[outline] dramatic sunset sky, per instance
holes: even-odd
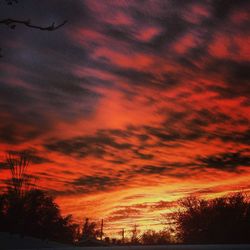
[[[37,185],[54,195],[64,214],[72,213],[76,221],[88,217],[97,221],[103,218],[106,226],[106,232],[115,233],[136,223],[142,230],[150,228],[159,229],[163,227],[163,214],[174,210],[178,199],[190,195],[213,197],[236,191],[250,191],[250,125],[250,1],[220,0],[189,1],[185,0],[146,0],[120,0],[114,1],[76,0],[72,1],[62,0],[20,0],[17,4],[9,5],[0,0],[0,18],[30,19],[33,24],[45,26],[67,20],[67,24],[53,32],[33,30],[18,24],[14,30],[0,24],[0,44],[2,57],[0,61],[0,157],[1,164],[0,177],[2,187],[9,176],[4,164],[6,152],[28,150],[33,156],[29,172],[38,178]]]

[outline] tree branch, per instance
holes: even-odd
[[[44,31],[53,31],[60,28],[61,27],[67,23],[67,20],[65,20],[61,23],[57,25],[56,26],[54,22],[50,25],[45,27],[34,25],[32,25],[30,20],[26,20],[26,21],[11,19],[10,18],[6,19],[0,20],[0,24],[6,25],[12,29],[15,29],[17,24],[21,24],[30,28],[37,29]]]

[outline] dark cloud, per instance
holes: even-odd
[[[250,81],[250,67],[248,61],[242,61],[238,62],[230,59],[212,59],[210,63],[209,62],[205,71],[210,74],[215,76],[217,78],[222,78],[226,85],[225,87],[211,86],[211,89],[216,91],[221,97],[226,98],[236,98],[240,96],[244,96],[249,97]]]
[[[12,125],[8,124],[5,124],[1,126],[0,133],[0,141],[3,143],[15,144],[20,142],[21,140],[22,142],[22,138],[17,138],[16,132],[16,128]]]
[[[201,109],[195,113],[196,117],[193,119],[192,119],[191,123],[195,124],[197,126],[207,126],[213,124],[221,124],[232,121],[232,118],[228,115],[224,113],[221,113],[217,111],[214,111],[206,109]]]
[[[225,19],[229,18],[231,13],[237,9],[243,8],[248,6],[249,8],[249,1],[247,0],[240,0],[236,2],[232,0],[213,0],[212,2],[211,0],[212,9],[212,13],[214,18],[217,19],[222,20],[220,19]]]
[[[167,131],[166,131],[162,128],[151,127],[147,126],[146,129],[148,133],[158,138],[162,141],[175,141],[179,139],[180,139],[181,135],[181,134],[174,132],[175,133],[170,133]]]
[[[125,201],[130,201],[136,199],[144,198],[148,196],[145,194],[139,194],[137,195],[131,195],[124,198],[122,199]]]
[[[133,171],[135,174],[150,175],[154,175],[154,174],[158,175],[163,174],[167,169],[168,171],[168,168],[160,166],[146,165],[144,166],[138,167],[138,168],[133,170]]]
[[[173,130],[171,127],[171,123],[170,125],[170,129],[169,126],[165,128],[166,124],[165,122],[164,122],[162,127],[152,127],[146,126],[146,131],[157,138],[162,142],[168,142],[187,141],[192,141],[200,138],[204,136],[204,134],[202,130],[199,127],[195,126],[188,130],[182,131],[173,127]]]
[[[91,155],[101,158],[106,154],[108,154],[107,146],[108,147],[110,147],[114,149],[121,150],[126,150],[131,148],[133,144],[127,143],[120,143],[116,141],[114,137],[113,137],[108,134],[106,134],[101,131],[100,131],[95,134],[96,135],[90,136],[76,137],[71,139],[65,140],[57,140],[48,143],[44,145],[48,150],[62,153],[68,155],[74,155],[78,157],[85,157]]]
[[[211,141],[215,139],[218,139],[224,142],[239,143],[248,145],[249,143],[250,134],[249,130],[239,132],[239,131],[226,130],[227,125],[225,124],[230,124],[235,127],[241,125],[248,126],[249,121],[243,114],[239,114],[235,117],[230,116],[230,114],[223,112],[221,112],[217,109],[208,109],[204,108],[199,110],[188,110],[184,113],[180,113],[170,112],[167,119],[158,127],[144,126],[145,133],[149,136],[152,136],[158,139],[161,145],[168,143],[172,144],[175,143],[180,143],[192,141],[196,141],[200,139],[207,141]],[[212,130],[206,129],[211,126],[218,126],[218,130],[216,127]],[[225,129],[220,129],[222,125]]]
[[[155,202],[151,202],[137,203],[127,206],[121,206],[117,207],[114,211],[110,213],[106,220],[110,221],[110,222],[118,220],[123,220],[127,218],[137,219],[142,218],[146,211],[147,212],[151,212],[163,210],[175,207],[177,204],[176,200],[173,202],[160,200],[160,201]],[[145,197],[139,195],[137,198],[137,196],[131,197],[134,199],[139,198],[143,198]],[[127,200],[128,199],[124,200],[127,201]]]
[[[133,150],[133,151],[137,157],[141,158],[139,159],[150,160],[154,158],[154,155],[152,154],[143,153],[138,150]]]
[[[110,214],[110,215],[106,220],[110,222],[124,219],[129,218],[133,219],[138,218],[140,218],[142,215],[142,211],[139,209],[138,209],[131,207],[124,207],[124,208],[116,210]]]
[[[120,178],[118,176],[96,175],[85,175],[87,176],[83,176],[67,181],[63,181],[64,187],[65,188],[57,189],[52,189],[48,190],[50,193],[56,196],[64,196],[80,194],[89,194],[93,193],[94,194],[96,193],[108,191],[120,186],[120,185],[125,182]]]
[[[45,132],[48,128],[47,126],[41,127],[31,127],[30,124],[22,124],[21,128],[17,122],[16,124],[13,120],[13,123],[8,124],[3,124],[0,128],[0,142],[7,144],[12,144],[14,145],[22,143],[26,141],[34,139]]]
[[[233,142],[237,144],[242,144],[249,145],[250,141],[250,130],[245,130],[247,131],[240,132],[236,131],[238,132],[229,133],[221,132],[221,133],[214,136],[215,137],[219,138],[224,142]]]
[[[153,49],[157,50],[160,48],[161,51],[166,48],[173,43],[185,33],[187,32],[189,27],[189,23],[184,20],[181,16],[175,13],[175,14],[163,17],[160,21],[161,27],[164,27],[164,31],[154,38],[150,45]]]
[[[198,191],[194,191],[191,195],[193,196],[194,194],[194,196],[201,195],[205,195],[212,194],[216,192],[216,189],[214,188],[204,188],[200,189],[196,190]]]
[[[159,86],[159,84],[154,74],[149,72],[140,71],[135,69],[121,68],[115,67],[112,69],[111,67],[111,72],[118,75],[118,76],[122,77],[130,82],[131,84],[136,83],[139,85],[146,86],[154,85]]]
[[[0,170],[7,169],[9,169],[8,164],[5,162],[0,162]]]
[[[150,207],[153,211],[156,210],[162,210],[166,209],[171,208],[177,205],[176,201],[172,202],[174,201],[165,201],[161,200],[161,201],[156,202],[151,205]]]
[[[129,160],[127,159],[119,158],[115,158],[112,160],[110,160],[108,161],[114,164],[120,164],[118,165],[123,164],[128,164],[129,162]]]
[[[114,178],[107,176],[84,176],[79,178],[78,178],[71,182],[71,184],[78,187],[85,188],[88,190],[103,190],[112,188],[112,187],[120,185],[120,181],[118,178]]]
[[[224,171],[229,171],[236,172],[238,171],[238,167],[249,167],[250,165],[250,156],[248,155],[243,154],[239,152],[229,152],[217,155],[213,155],[206,157],[202,157],[198,158],[198,164],[206,168],[212,168]]]
[[[31,93],[28,93],[24,87],[12,86],[6,82],[1,82],[1,86],[0,97],[1,105],[8,103],[10,107],[13,107],[17,103],[21,105],[30,105],[34,100],[30,94]]]
[[[144,142],[148,140],[150,137],[146,134],[140,134],[136,136],[138,137],[140,141]]]

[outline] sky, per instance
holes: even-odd
[[[114,1],[78,0],[72,1],[60,0],[21,0],[11,5],[2,0],[0,4],[0,19],[11,18],[30,21],[35,25],[47,26],[54,22],[58,24],[68,21],[63,27],[52,32],[36,30],[19,25],[12,29],[0,24],[1,49],[0,68],[0,177],[2,187],[10,177],[4,161],[7,152],[28,151],[32,157],[29,174],[37,177],[36,185],[54,195],[64,214],[73,214],[75,220],[82,221],[85,216],[99,222],[103,217],[106,232],[113,235],[125,227],[128,233],[132,225],[137,224],[142,231],[151,228],[159,230],[165,226],[164,214],[175,211],[178,199],[191,195],[208,198],[224,195],[236,191],[250,192],[250,129],[249,125],[250,109],[250,1],[216,0],[193,1],[189,0],[124,0]]]

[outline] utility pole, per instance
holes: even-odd
[[[122,244],[126,243],[125,242],[125,230],[126,229],[122,228],[122,233],[121,231],[122,235]]]
[[[101,242],[103,238],[103,218],[101,221],[101,236],[100,234],[101,238]]]
[[[132,234],[131,241],[133,243],[137,243],[137,239],[138,241],[137,236],[137,227],[138,227],[135,223],[132,230]]]

